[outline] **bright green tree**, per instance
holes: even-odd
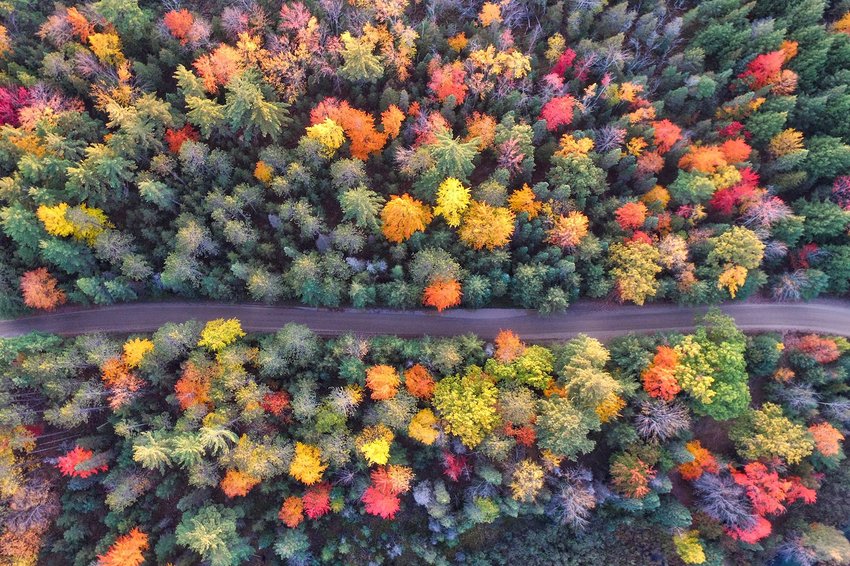
[[[447,424],[446,431],[456,436],[469,448],[475,448],[483,439],[490,432],[498,425],[499,417],[496,408],[498,397],[498,391],[489,378],[479,367],[470,366],[463,375],[457,374],[443,379],[437,383],[434,394],[434,405]]]
[[[767,402],[759,409],[750,410],[730,429],[730,437],[733,441],[740,455],[750,460],[780,458],[790,464],[796,464],[813,452],[814,441],[811,435],[803,425],[795,423],[785,416],[780,406]]]

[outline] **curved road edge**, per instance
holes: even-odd
[[[451,310],[441,314],[433,311],[403,311],[346,309],[336,310],[301,307],[199,302],[143,302],[90,308],[73,307],[12,320],[0,320],[0,337],[13,337],[36,331],[69,336],[98,332],[119,333],[150,332],[169,322],[179,323],[194,319],[203,322],[218,318],[238,318],[247,332],[272,332],[291,322],[306,325],[319,335],[334,336],[351,332],[359,335],[436,336],[451,336],[472,333],[484,339],[492,339],[500,329],[512,329],[525,340],[538,341],[567,339],[581,333],[602,339],[633,333],[651,333],[665,331],[687,331],[693,329],[695,317],[707,311],[709,307],[683,307],[672,305],[633,306],[586,302],[577,302],[564,313],[543,317],[533,311],[514,309]],[[738,302],[719,305],[721,310],[734,318],[739,328],[746,332],[771,331],[795,331],[850,336],[850,301],[819,300],[807,303]]]

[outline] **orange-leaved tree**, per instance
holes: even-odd
[[[613,484],[619,492],[628,497],[639,499],[650,493],[649,482],[655,477],[656,473],[652,466],[645,462],[640,458],[630,453],[621,453],[612,458],[610,469]]]
[[[435,384],[434,380],[429,371],[421,364],[416,364],[405,371],[404,375],[405,379],[405,385],[409,393],[418,398],[423,399],[430,399],[433,395]]]
[[[546,236],[548,242],[566,249],[576,248],[588,233],[589,218],[579,211],[571,211],[565,216],[561,215],[553,219],[553,225]]]
[[[743,138],[735,138],[724,141],[719,148],[724,155],[727,162],[732,164],[746,161],[751,155],[752,149]]]
[[[109,405],[113,410],[117,410],[129,403],[137,392],[145,385],[145,381],[131,371],[130,366],[128,366],[123,357],[113,357],[105,361],[101,369],[102,373],[101,377],[109,392]]]
[[[701,444],[699,440],[689,441],[685,446],[686,450],[693,456],[693,460],[681,464],[678,469],[682,478],[691,481],[698,479],[705,472],[715,474],[719,472],[719,467],[717,462],[713,455],[705,448]]]
[[[137,527],[133,527],[126,535],[119,536],[114,543],[104,555],[98,555],[97,566],[139,566],[144,563],[145,559],[143,553],[149,547],[148,536]]]
[[[712,145],[700,146],[694,146],[692,145],[684,156],[679,161],[679,167],[686,170],[712,174],[716,172],[718,168],[727,165],[726,157],[720,147]]]
[[[508,202],[510,210],[517,214],[524,212],[528,215],[529,220],[536,218],[543,208],[543,203],[537,200],[534,191],[525,183],[522,188],[514,191],[509,197]]]
[[[241,72],[243,64],[240,53],[234,48],[225,44],[220,44],[213,52],[203,55],[196,60],[193,65],[201,77],[206,91],[212,93],[217,92],[219,87],[228,83],[232,77]]]
[[[424,289],[423,296],[423,304],[427,306],[433,306],[440,312],[447,308],[453,307],[459,305],[462,296],[461,285],[459,282],[453,279],[437,279],[430,284]]]
[[[381,123],[383,128],[384,134],[391,138],[396,138],[399,134],[401,129],[401,125],[405,118],[404,113],[395,104],[391,104],[385,111],[381,113]]]
[[[494,339],[495,348],[494,358],[501,362],[509,363],[522,355],[526,347],[517,334],[510,330],[501,330]]]
[[[376,130],[374,117],[366,112],[352,107],[345,101],[340,102],[332,97],[321,102],[311,113],[311,123],[315,125],[329,118],[341,127],[350,141],[350,148],[352,157],[365,161],[370,154],[380,152],[386,142],[389,132],[385,129],[384,133]]]
[[[841,451],[841,444],[845,437],[842,433],[828,422],[823,422],[809,426],[808,430],[812,436],[815,442],[815,447],[818,452],[824,456],[829,457],[833,457],[839,455]]]
[[[385,400],[390,399],[396,395],[400,383],[400,379],[398,373],[393,367],[386,365],[376,365],[367,369],[366,374],[366,385],[371,391],[371,398],[375,400]]]
[[[672,148],[674,144],[680,140],[682,131],[680,127],[667,119],[659,121],[655,121],[651,123],[654,130],[654,141],[657,148],[660,153],[666,153]]]
[[[182,45],[186,45],[190,31],[194,22],[194,18],[190,12],[185,8],[178,11],[172,10],[166,13],[163,18],[163,23],[174,38],[179,40]]]
[[[642,202],[628,202],[619,207],[615,212],[616,220],[620,227],[624,230],[634,230],[642,227],[646,219],[648,211],[646,205]]]
[[[291,496],[285,499],[278,514],[278,518],[282,520],[289,528],[295,528],[304,520],[303,505],[302,498],[295,496]]]
[[[381,212],[382,230],[386,238],[393,243],[399,243],[405,241],[418,231],[424,231],[432,219],[432,214],[429,206],[413,198],[407,194],[399,196],[393,196],[386,204]]]
[[[190,361],[185,365],[181,376],[175,384],[175,395],[180,405],[181,409],[185,410],[193,406],[202,404],[212,407],[212,400],[210,396],[211,372],[208,368],[202,368]]]
[[[20,279],[20,284],[25,305],[31,308],[46,310],[52,310],[65,303],[67,299],[65,293],[61,289],[57,288],[58,282],[55,278],[50,275],[46,268],[42,267],[31,271],[25,272]]]
[[[235,469],[228,469],[220,483],[220,486],[227,497],[246,496],[253,487],[260,483],[259,478]]]
[[[652,397],[666,401],[670,401],[680,392],[681,388],[675,375],[678,364],[678,353],[672,348],[663,345],[658,347],[652,362],[642,373],[641,377],[645,391]]]

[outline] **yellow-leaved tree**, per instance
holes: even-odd
[[[322,153],[324,157],[331,158],[342,145],[345,141],[344,131],[343,128],[330,118],[327,118],[323,121],[306,129],[306,136],[310,139],[317,141],[322,147]]]
[[[480,249],[484,248],[491,250],[505,245],[509,242],[514,230],[515,214],[508,208],[491,206],[483,202],[472,201],[464,217],[459,231],[459,235],[462,241],[474,249]]]
[[[434,214],[443,216],[450,227],[459,227],[462,215],[469,205],[470,199],[470,192],[457,178],[449,177],[441,183],[438,189],[436,201],[437,205],[434,209]]]
[[[238,319],[223,319],[210,320],[206,325],[201,333],[201,335],[198,345],[205,347],[215,352],[220,351],[228,345],[245,336],[245,334]]]
[[[116,64],[121,62],[125,58],[121,52],[121,47],[120,38],[114,33],[94,33],[88,36],[89,45],[92,51],[100,61],[110,64]]]
[[[526,459],[519,462],[512,475],[512,480],[510,486],[513,498],[520,502],[533,502],[544,484],[544,470],[540,465],[529,459]]]
[[[579,211],[571,211],[565,216],[559,216],[553,219],[553,227],[549,230],[547,241],[551,243],[566,249],[576,248],[588,233],[589,218]]]
[[[431,409],[422,409],[413,417],[408,428],[408,435],[412,438],[426,445],[432,445],[436,440],[439,434],[436,427],[437,421],[436,417]]]
[[[522,188],[515,191],[511,194],[508,200],[508,204],[511,211],[517,214],[524,212],[527,213],[529,220],[537,217],[543,207],[543,203],[537,200],[533,191],[526,183]]]
[[[383,465],[387,463],[391,444],[394,438],[394,434],[389,428],[382,424],[367,427],[359,434],[355,440],[355,445],[370,465]]]
[[[126,365],[131,368],[138,367],[146,355],[154,349],[154,344],[151,340],[147,339],[134,338],[124,343],[123,350],[123,360]]]
[[[659,286],[656,276],[662,269],[659,264],[660,254],[657,248],[652,245],[642,241],[629,241],[625,243],[614,243],[609,250],[609,258],[612,264],[611,274],[614,276],[621,301],[631,301],[642,306],[647,298],[655,296]]]
[[[312,485],[321,481],[323,473],[326,469],[328,465],[321,463],[321,452],[318,447],[303,443],[297,442],[295,448],[295,454],[289,468],[289,475],[301,482],[307,485]]]
[[[107,228],[112,227],[103,211],[97,208],[90,208],[83,204],[72,208],[66,203],[60,203],[54,206],[40,205],[35,213],[49,234],[62,237],[72,236],[76,239],[86,241],[89,245],[93,244],[97,237]]]

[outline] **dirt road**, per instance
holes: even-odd
[[[666,330],[687,330],[692,328],[695,316],[706,311],[706,307],[680,307],[672,305],[634,306],[579,302],[563,313],[543,318],[533,311],[514,309],[449,310],[441,314],[433,311],[334,310],[299,307],[187,302],[144,303],[144,302],[91,308],[70,307],[50,313],[0,321],[0,337],[11,337],[34,331],[71,335],[99,332],[127,333],[152,331],[167,322],[182,322],[192,319],[203,321],[219,318],[238,318],[246,331],[266,332],[277,330],[289,321],[306,325],[319,334],[329,336],[353,332],[361,335],[444,336],[472,333],[486,339],[492,338],[501,329],[511,329],[527,340],[549,340],[569,338],[581,332],[602,339],[634,332],[650,333]],[[721,305],[721,309],[735,319],[738,326],[745,331],[796,330],[850,336],[850,302],[825,300],[806,303],[732,303]]]

